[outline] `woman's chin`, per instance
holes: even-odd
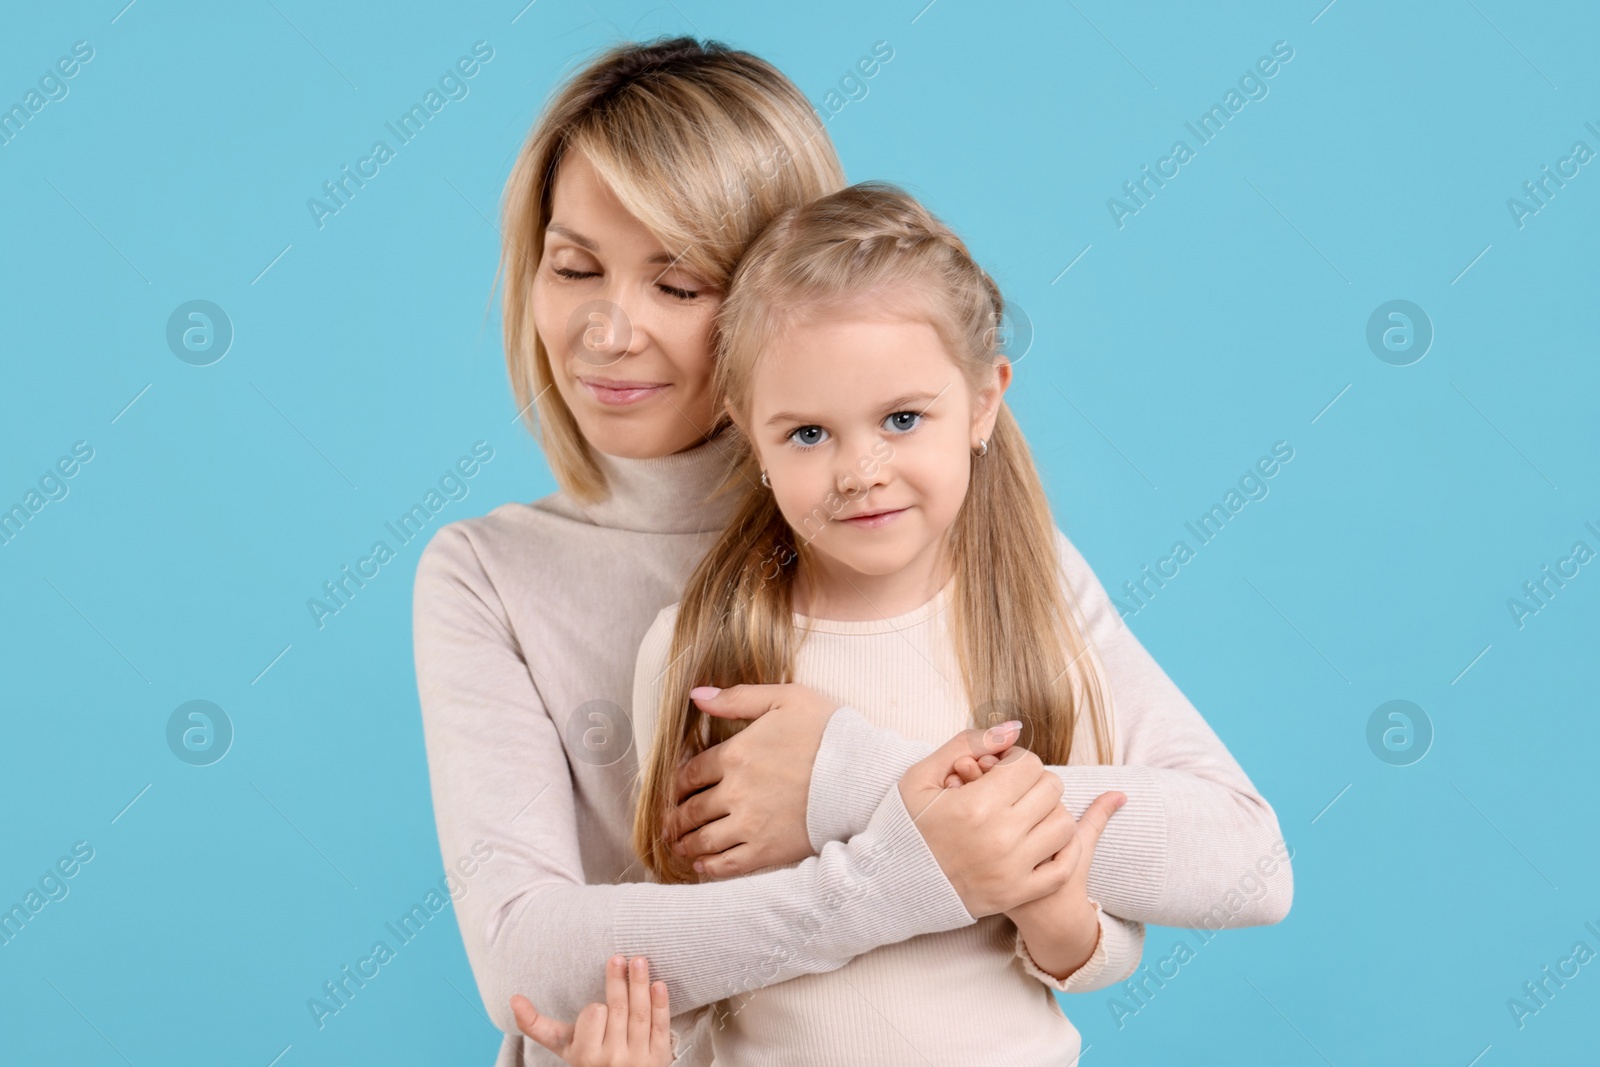
[[[613,417],[587,420],[579,426],[591,447],[608,456],[625,459],[654,459],[683,451],[699,443],[703,438],[683,419],[672,411],[670,425],[652,424],[646,420]]]

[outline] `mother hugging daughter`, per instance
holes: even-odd
[[[1145,923],[1217,926],[1214,908],[1283,848],[1275,816],[1212,731],[1121,622],[1089,567],[1057,528],[1019,428],[1002,401],[1013,371],[996,344],[1002,296],[959,239],[903,191],[873,182],[846,188],[818,117],[788,80],[756,57],[685,39],[615,48],[574,77],[548,105],[507,188],[506,344],[517,400],[529,407],[562,491],[442,528],[422,556],[416,587],[417,666],[440,840],[447,866],[480,837],[495,848],[456,909],[485,1006],[508,1035],[498,1065],[1075,1063],[1080,1040],[1052,993],[1104,989],[1137,968]],[[1226,911],[1225,926],[1278,921],[1289,908],[1290,868],[1275,861],[1260,900]]]

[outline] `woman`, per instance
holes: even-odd
[[[539,120],[509,180],[505,206],[505,338],[512,384],[562,488],[552,496],[442,527],[421,556],[415,588],[416,661],[436,819],[446,868],[467,878],[455,908],[481,995],[506,1037],[497,1065],[560,1062],[517,1030],[508,999],[527,994],[554,1025],[604,997],[604,961],[618,953],[647,956],[679,1013],[801,974],[826,972],[878,946],[954,929],[1020,905],[1023,878],[1072,839],[1029,832],[1041,824],[1020,806],[977,809],[943,784],[960,757],[1003,753],[1011,739],[969,729],[933,751],[875,732],[861,715],[797,687],[732,687],[701,704],[707,711],[757,720],[685,767],[678,827],[715,875],[804,859],[790,869],[696,885],[650,884],[628,845],[637,767],[628,715],[638,643],[730,515],[727,429],[710,385],[713,319],[723,286],[747,244],[782,210],[843,187],[843,176],[821,123],[799,90],[765,62],[746,54],[680,39],[608,51],[562,88]],[[1131,920],[1200,923],[1253,861],[1279,841],[1275,816],[1191,706],[1124,628],[1105,655],[1120,702],[1147,711],[1125,767],[1043,767],[1031,753],[1018,753],[1026,771],[1057,781],[1074,812],[1110,788],[1129,797],[1101,838],[1090,888],[1106,910]],[[1289,903],[1288,866],[1259,903],[1228,911],[1226,926],[1277,920]],[[702,1050],[682,1048],[685,1063],[704,1062]]]

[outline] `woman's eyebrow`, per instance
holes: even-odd
[[[553,232],[565,237],[581,247],[592,252],[598,252],[598,245],[590,239],[581,235],[562,224],[552,222],[546,226],[547,232]]]
[[[598,253],[599,248],[596,242],[559,223],[552,222],[546,226],[546,233],[555,233],[565,237],[581,247],[591,252]],[[650,256],[645,262],[655,265],[673,266],[683,255],[675,256],[663,251]]]

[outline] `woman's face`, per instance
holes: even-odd
[[[711,431],[718,407],[712,392],[711,329],[723,294],[683,267],[639,220],[626,211],[583,154],[573,153],[560,164],[552,191],[552,212],[532,293],[534,323],[549,358],[555,385],[589,443],[603,454],[631,458],[657,458],[695,446]]]

